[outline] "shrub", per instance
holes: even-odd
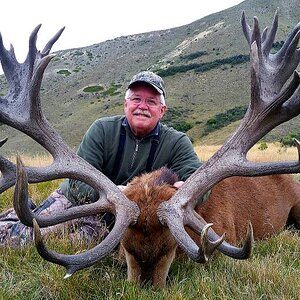
[[[200,57],[206,55],[208,55],[208,52],[206,51],[196,51],[198,52],[194,52],[186,55],[182,55],[181,58],[183,60],[192,60]]]
[[[296,139],[300,140],[300,134],[295,133],[293,132],[289,132],[286,136],[280,139],[280,143],[281,147],[290,147],[295,146],[294,141],[294,139]]]
[[[96,85],[98,86],[89,86],[84,88],[83,91],[84,92],[98,92],[103,90],[104,88],[102,86]]]
[[[204,63],[195,63],[186,65],[172,66],[168,68],[161,70],[156,71],[156,72],[159,76],[164,77],[175,75],[177,73],[184,73],[193,70],[198,73],[202,73],[210,70],[216,68],[220,67],[224,65],[229,64],[232,66],[243,63],[247,62],[250,60],[249,55],[237,55],[235,56],[230,57],[223,59],[218,59],[210,62]]]
[[[262,151],[266,150],[268,147],[267,143],[266,142],[262,142],[259,146],[258,149]]]
[[[183,109],[173,107],[170,107],[166,112],[166,113],[163,118],[163,123],[174,128],[175,129],[182,132],[186,132],[193,127],[193,125],[185,120],[185,114]]]
[[[186,132],[192,128],[193,127],[192,124],[189,123],[185,121],[178,121],[173,123],[172,122],[172,127],[177,130],[182,132]]]
[[[239,106],[228,110],[224,113],[220,113],[216,115],[212,118],[208,119],[205,125],[203,136],[204,136],[216,130],[226,126],[235,121],[242,119],[248,107],[244,106]]]
[[[69,76],[71,73],[69,70],[65,69],[61,70],[60,69],[57,73],[57,74],[66,75],[64,76]]]
[[[104,97],[108,96],[112,96],[120,94],[120,91],[117,90],[122,86],[118,84],[111,84],[111,86],[106,90],[101,93],[102,96]]]
[[[84,54],[84,52],[77,50],[73,53],[74,57],[76,54],[76,56],[80,56]]]

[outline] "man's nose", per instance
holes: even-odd
[[[147,105],[146,101],[142,100],[139,104],[138,107],[141,109],[145,109],[143,110],[148,109],[148,103]]]

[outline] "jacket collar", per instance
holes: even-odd
[[[153,136],[157,137],[159,136],[160,128],[160,122],[158,122],[152,131],[146,136],[141,139],[144,139],[149,137],[153,137]],[[128,128],[129,132],[136,138],[132,132],[132,131],[128,122],[127,118],[125,116],[122,122],[122,126],[125,126],[123,127]]]

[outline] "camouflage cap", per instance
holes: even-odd
[[[133,84],[134,84],[137,82],[145,82],[151,85],[152,86],[161,94],[166,98],[166,94],[165,87],[164,83],[161,77],[150,71],[143,71],[133,76],[133,77],[129,84],[128,88],[131,88]]]

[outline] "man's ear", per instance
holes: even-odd
[[[127,109],[128,104],[126,99],[124,99],[124,105],[123,103],[124,110],[125,114]]]
[[[160,112],[160,119],[163,117],[167,109],[166,105],[162,105]]]

